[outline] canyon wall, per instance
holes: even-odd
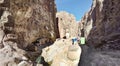
[[[56,34],[55,30],[56,26],[55,27],[56,23],[55,21],[56,7],[54,1],[55,0],[50,0],[46,1],[42,0],[24,0],[26,1],[22,0],[4,0],[3,3],[0,3],[0,9],[1,25],[1,29],[4,30],[5,35],[10,34],[16,34],[14,35],[18,36],[17,42],[20,46],[21,47],[25,47],[29,44],[33,42],[37,39],[39,38],[43,38],[43,37],[53,42],[56,38]],[[4,29],[3,27],[4,25]]]
[[[80,28],[83,28],[84,32],[83,31],[85,38],[86,36],[86,41],[89,46],[99,47],[111,49],[120,49],[120,43],[119,45],[120,39],[120,20],[119,22],[120,16],[120,0],[93,0],[93,3],[91,8],[85,15],[82,19],[80,25],[82,25],[84,26]]]
[[[87,12],[86,12],[81,21],[79,24],[79,29],[83,37],[84,36],[86,39],[86,45],[82,46],[82,51],[83,49],[80,62],[79,66],[118,66],[120,65],[119,61],[120,62],[120,32],[120,19],[119,21],[120,17],[120,0],[93,0],[93,3],[90,10]]]
[[[66,33],[69,33],[70,37],[76,37],[78,34],[78,25],[74,16],[74,15],[68,13],[64,11],[60,11],[62,12],[58,12],[56,15],[56,19],[57,17],[56,21],[57,20],[59,32],[60,38],[62,38],[66,36]]]
[[[32,48],[27,46],[31,44],[34,42],[38,39],[42,41],[42,44],[51,43],[53,43],[56,38],[56,36],[60,36],[55,33],[59,30],[56,29],[56,20],[55,16],[56,12],[56,7],[54,1],[55,0],[0,0],[0,60],[3,62],[0,62],[0,65],[3,66],[17,66],[16,64],[20,62],[21,61],[17,62],[16,63],[16,59],[21,60],[27,52],[24,50],[30,49]],[[33,45],[32,47],[34,47]],[[32,54],[34,54],[33,52]],[[29,64],[28,66],[30,66]],[[32,56],[31,57],[32,59]],[[11,64],[13,65],[10,65]]]

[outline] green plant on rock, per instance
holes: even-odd
[[[41,60],[42,57],[40,55],[36,60],[37,64],[40,64]]]

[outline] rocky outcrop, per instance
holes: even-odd
[[[81,59],[79,65],[80,66],[119,66],[120,58],[120,51],[119,53],[120,47],[120,20],[119,22],[120,16],[120,0],[93,0],[93,3],[91,9],[86,13],[85,14],[82,19],[80,23],[79,24],[79,29],[81,32],[84,37],[85,35],[86,40],[86,44],[88,45],[81,46],[83,51],[82,52]]]
[[[59,12],[56,14],[56,18],[58,19],[56,19],[58,23],[59,32],[60,38],[62,38],[66,36],[66,33],[69,33],[71,37],[76,37],[78,34],[78,26],[76,22],[75,17],[73,15],[63,11]]]
[[[53,43],[53,42],[56,38],[56,20],[55,15],[56,11],[56,7],[54,1],[54,0],[20,0],[0,0],[0,57],[1,63],[0,61],[0,66],[31,66],[31,59],[25,57],[26,53],[28,56],[30,52],[34,52],[36,51],[32,51],[35,50],[35,45],[32,45],[30,48],[29,46],[37,40],[41,46],[41,44],[44,44]],[[34,49],[32,50],[28,50],[26,49],[31,49],[32,48]],[[23,57],[25,58],[27,59],[23,59]],[[30,56],[31,58],[33,57],[31,56]],[[39,51],[39,53],[38,56],[40,53]],[[33,54],[35,53],[31,53]],[[26,50],[28,51],[25,51]]]
[[[55,20],[55,15],[56,11],[55,7],[54,0],[50,0],[46,1],[40,0],[32,1],[34,0],[25,0],[27,1],[20,0],[14,1],[16,0],[4,0],[4,1],[1,5],[0,3],[1,19],[1,24],[2,22],[1,26],[4,22],[4,28],[5,34],[10,34],[8,33],[16,34],[18,37],[17,44],[18,42],[20,47],[25,47],[29,44],[30,44],[35,41],[35,40],[39,38],[43,38],[43,37],[48,39],[52,41],[54,41],[56,39]]]
[[[102,48],[105,47],[103,48],[114,49],[120,49],[120,42],[119,44],[120,40],[119,41],[120,37],[120,20],[119,22],[120,16],[119,17],[120,13],[120,1],[118,0],[93,0],[93,3],[91,8],[89,12],[88,11],[82,19],[81,22],[83,23],[84,33],[87,40],[87,43],[91,46]]]
[[[45,61],[49,63],[50,65],[51,66],[78,66],[79,61],[81,53],[81,49],[79,45],[75,44],[77,45],[72,45],[72,43],[71,39],[64,39],[66,40],[62,39],[57,39],[54,44],[50,46],[45,48],[41,51],[43,51],[42,54],[43,58],[44,56]]]

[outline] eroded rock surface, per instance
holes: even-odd
[[[118,50],[119,51],[113,50],[100,51],[93,48],[94,47],[81,46],[82,50],[83,50],[81,55],[81,59],[79,65],[80,66],[119,66],[120,65],[119,61],[120,63],[120,51]]]
[[[56,15],[57,20],[58,24],[59,31],[60,37],[61,38],[65,37],[67,32],[68,34],[69,32],[70,37],[76,37],[78,34],[78,23],[77,25],[76,20],[74,16],[74,15],[68,13],[64,11],[60,11],[62,12],[58,12]]]
[[[54,2],[54,0],[42,1],[44,0],[34,0],[36,1],[30,0],[25,0],[27,1],[19,0],[5,0],[1,5],[0,3],[1,19],[1,24],[2,22],[1,26],[4,22],[5,28],[5,33],[13,33],[17,35],[18,35],[18,39],[17,42],[20,43],[20,47],[25,47],[29,44],[30,44],[39,38],[43,37],[47,37],[45,38],[48,39],[52,41],[54,41],[56,38],[56,32],[54,31],[58,31],[54,29],[56,28],[55,26],[56,22],[55,24],[55,16],[56,10]]]
[[[87,42],[90,46],[99,47],[105,45],[106,45],[107,48],[107,45],[109,49],[120,49],[120,48],[116,47],[118,48],[115,47],[120,45],[119,43],[120,31],[120,20],[119,22],[120,16],[119,17],[120,13],[120,1],[118,0],[94,0],[91,8],[89,12],[87,12],[81,21],[81,22],[84,26],[83,25],[84,31],[84,33],[87,40]]]
[[[42,52],[42,56],[43,56],[46,62],[47,62],[52,66],[78,66],[78,64],[80,59],[81,51],[81,47],[80,49],[79,45],[72,45],[72,41],[69,39],[64,39],[66,40],[63,39],[59,39],[61,40],[56,40],[54,44],[48,47],[47,47],[41,51],[44,51]]]
[[[79,24],[79,29],[83,31],[81,33],[85,36],[86,40],[87,44],[86,42],[87,45],[83,46],[82,49],[83,50],[82,53],[80,62],[79,66],[119,66],[120,58],[120,51],[119,53],[120,47],[120,20],[119,22],[120,16],[120,0],[93,0],[93,3],[91,8],[84,16],[81,21],[80,26]]]
[[[37,53],[35,44],[34,46],[33,43],[33,42],[37,41],[38,38],[39,40],[39,45],[44,44],[53,43],[56,38],[56,23],[55,16],[56,10],[54,0],[0,0],[0,66],[32,66],[33,63],[32,58],[35,57],[34,62],[37,56],[38,57],[40,54],[40,52]],[[31,58],[27,57],[28,53],[29,54]],[[32,50],[28,50],[26,49],[30,49],[33,48]],[[28,46],[30,45],[31,47]],[[30,55],[31,54],[33,55]]]

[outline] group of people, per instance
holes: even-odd
[[[85,44],[85,39],[84,34],[84,30],[83,29],[81,30],[82,32],[81,36],[79,33],[78,36],[79,37],[73,37],[72,40],[72,44],[74,45],[78,43],[81,44]],[[66,34],[65,35],[66,39],[70,37],[70,34],[68,29],[66,29]]]
[[[79,39],[75,37],[73,38],[72,39],[72,43],[73,45],[78,43],[83,44],[85,44],[85,37],[80,37]]]
[[[74,45],[78,43],[83,44],[85,44],[85,37],[79,37],[81,38],[73,37],[72,40],[72,44]],[[66,33],[66,38],[69,38],[69,33]]]

